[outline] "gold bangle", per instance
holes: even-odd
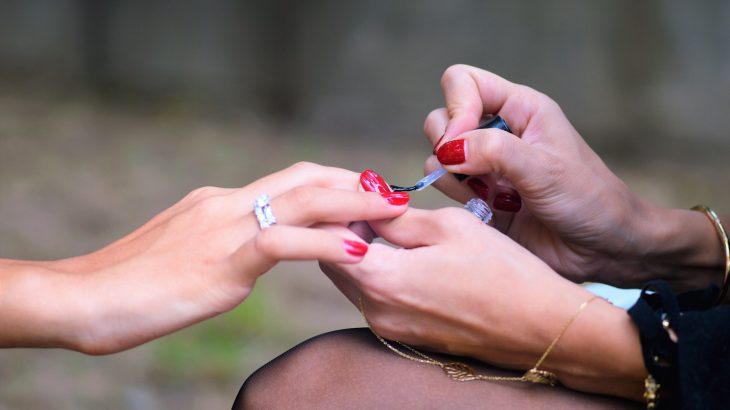
[[[725,266],[722,284],[719,295],[715,303],[716,305],[721,303],[725,297],[728,291],[728,287],[730,286],[730,245],[727,232],[722,224],[718,215],[710,208],[704,205],[696,205],[690,209],[692,210],[704,213],[710,220],[713,224],[721,241],[725,256]]]

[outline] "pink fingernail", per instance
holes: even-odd
[[[364,243],[356,241],[350,240],[344,240],[344,248],[348,254],[358,257],[362,257],[367,253],[368,249],[368,245]]]

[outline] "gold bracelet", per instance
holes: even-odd
[[[643,397],[645,401],[647,406],[647,410],[651,410],[655,409],[660,399],[660,395],[659,393],[661,386],[654,378],[650,373],[646,378],[644,383],[645,385],[645,391]]]
[[[716,305],[721,303],[725,297],[728,291],[728,287],[730,286],[730,246],[727,232],[722,224],[718,215],[710,208],[704,205],[697,205],[691,208],[691,210],[704,213],[710,220],[713,224],[720,238],[725,255],[725,266],[722,284],[719,295],[715,303]]]
[[[454,381],[470,381],[474,380],[489,381],[505,381],[528,382],[555,386],[559,381],[555,373],[539,368],[569,327],[586,307],[600,296],[594,295],[580,305],[577,311],[564,325],[534,366],[519,377],[499,376],[491,376],[477,373],[471,366],[460,362],[452,362],[444,363],[404,343],[397,341],[393,341],[404,349],[416,355],[414,356],[399,349],[394,346],[374,331],[365,313],[362,298],[359,299],[359,308],[369,328],[379,341],[395,354],[412,361],[432,365],[440,368]]]

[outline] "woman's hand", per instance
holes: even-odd
[[[592,294],[561,277],[535,256],[496,230],[484,224],[464,209],[446,208],[434,211],[412,209],[396,219],[369,223],[374,231],[388,241],[402,247],[398,249],[382,244],[373,244],[363,261],[356,265],[322,264],[323,269],[340,290],[357,306],[362,302],[363,311],[374,331],[386,338],[443,352],[474,357],[507,368],[528,369],[533,366],[566,322]],[[541,368],[555,372],[563,384],[576,389],[637,399],[641,395],[645,373],[638,334],[626,312],[599,299],[587,306],[562,337]]]
[[[434,145],[435,154],[426,161],[426,172],[442,165],[450,172],[474,175],[462,183],[451,177],[442,178],[436,186],[451,197],[462,202],[476,195],[491,203],[495,211],[497,228],[533,252],[561,274],[574,281],[599,281],[624,287],[638,286],[650,278],[664,278],[679,286],[702,286],[712,282],[719,283],[723,258],[721,249],[711,224],[698,212],[663,209],[642,201],[610,170],[574,129],[557,104],[547,96],[525,86],[512,83],[489,72],[468,66],[459,65],[448,68],[441,79],[447,107],[432,111],[425,123],[425,132]],[[497,129],[475,130],[482,117],[497,113],[509,123],[515,135]]]
[[[92,254],[54,262],[38,263],[0,260],[2,283],[0,326],[0,343],[4,346],[59,346],[94,354],[104,354],[127,349],[234,308],[249,294],[257,277],[282,260],[317,259],[333,263],[348,264],[359,262],[367,251],[368,246],[352,233],[340,235],[317,227],[324,223],[343,223],[396,217],[407,209],[408,194],[358,192],[359,174],[344,170],[302,163],[256,181],[241,189],[203,188],[196,190],[128,236]],[[261,231],[252,210],[254,199],[264,192],[272,197],[271,206],[278,220],[277,224]]]

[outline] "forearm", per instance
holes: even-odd
[[[57,269],[53,262],[35,262],[0,259],[0,347],[59,347],[78,350],[78,340],[83,331],[84,318],[81,312],[78,288],[79,276],[68,271]]]
[[[595,296],[583,288],[567,281],[557,286],[545,285],[536,290],[535,294],[529,296],[530,303],[524,305],[525,312],[521,314],[522,319],[517,323],[512,322],[505,340],[500,343],[489,342],[487,349],[483,345],[472,355],[486,362],[500,366],[524,370],[533,368],[570,319],[575,316],[575,320],[570,324],[538,369],[550,371],[556,375],[561,383],[571,389],[637,400],[641,399],[646,375],[638,331],[626,310],[618,308],[601,298],[592,301],[579,313],[580,305]],[[493,335],[483,339],[491,340]]]

